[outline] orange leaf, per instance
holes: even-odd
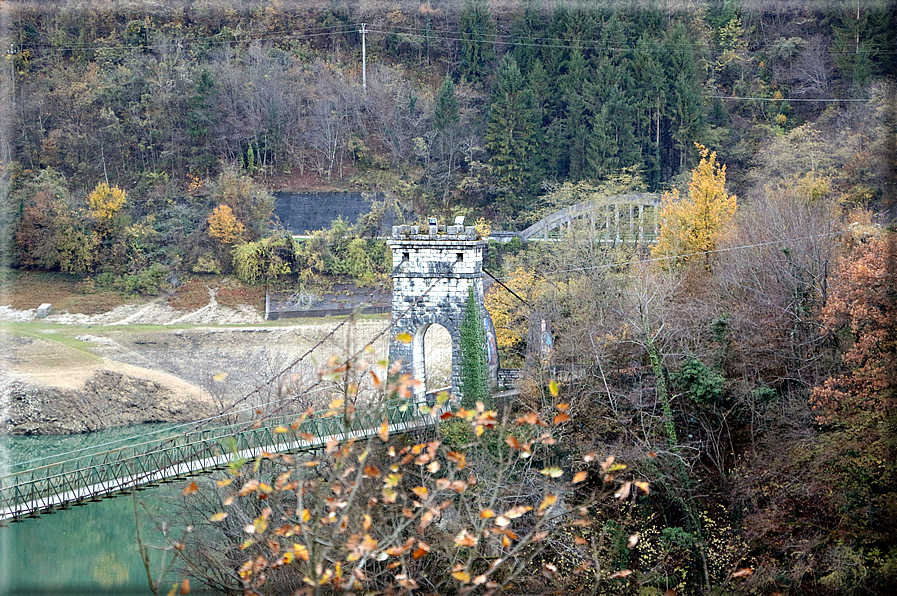
[[[381,473],[379,469],[373,466],[366,466],[364,469],[364,474],[369,477],[373,478],[377,478],[381,476]]]
[[[587,479],[588,473],[585,471],[580,471],[575,474],[572,481],[574,484],[577,483],[582,482]]]
[[[754,572],[751,568],[743,568],[734,572],[732,575],[733,578],[748,577]]]
[[[388,420],[384,420],[380,427],[378,435],[383,442],[387,442],[389,438],[389,429]]]
[[[190,588],[189,579],[185,578],[180,585],[179,594],[184,595],[189,594],[190,592]]]
[[[626,577],[632,574],[634,572],[633,571],[626,569],[627,570],[622,570],[614,573],[609,576],[609,579],[614,579],[619,578]]]
[[[615,494],[615,498],[619,499],[624,500],[629,497],[632,483],[630,482],[625,482]]]
[[[558,497],[552,494],[548,494],[539,506],[539,511],[543,511],[557,502]]]
[[[189,495],[197,492],[198,490],[198,486],[195,481],[193,482],[192,482],[183,490],[182,494],[185,495]]]
[[[554,424],[561,424],[570,420],[570,416],[565,413],[561,413],[554,417],[554,421],[553,419]]]

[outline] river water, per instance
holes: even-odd
[[[139,552],[135,519],[135,507],[138,513],[141,536],[147,547],[164,546],[164,540],[155,522],[172,524],[170,498],[181,494],[184,481],[137,492],[135,496],[119,496],[0,527],[0,595],[151,595],[147,574]],[[141,425],[122,429],[66,436],[0,437],[0,470],[48,463],[39,459],[103,444],[111,444],[150,432],[166,431],[174,425]],[[158,579],[163,553],[151,547],[151,568],[153,579]],[[178,578],[176,573],[169,572],[158,591],[166,595]]]

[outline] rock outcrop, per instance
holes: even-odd
[[[99,370],[78,389],[72,389],[32,384],[16,379],[7,379],[2,388],[3,396],[0,411],[2,429],[9,434],[63,434],[93,431],[113,427],[152,422],[179,422],[196,420],[213,413],[212,403],[207,397],[197,392],[176,391],[160,383],[108,370]]]

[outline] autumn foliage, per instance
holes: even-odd
[[[845,370],[831,377],[813,390],[812,401],[826,419],[833,413],[851,414],[863,410],[882,412],[892,411],[897,403],[897,286],[894,269],[897,262],[897,245],[893,234],[863,239],[850,253],[839,260],[830,288],[829,299],[822,312],[822,322],[828,332],[838,334],[850,345],[841,356]]]
[[[682,197],[677,189],[663,195],[661,211],[662,225],[657,243],[652,250],[654,257],[672,257],[672,264],[679,264],[699,254],[713,251],[737,210],[736,196],[727,194],[725,187],[726,181],[726,166],[716,162],[716,152],[710,152],[705,146],[695,143],[701,156],[700,163],[692,172],[688,195]]]
[[[87,197],[87,203],[91,213],[95,217],[100,220],[109,220],[119,213],[124,206],[127,198],[125,191],[115,186],[111,186],[107,183],[103,182],[98,184],[94,190]]]
[[[215,208],[208,218],[209,230],[209,236],[217,240],[224,245],[232,245],[236,244],[242,240],[245,231],[245,227],[236,217],[232,209],[227,204],[222,204]]]
[[[566,425],[571,424],[571,404],[560,401],[557,383],[549,386],[553,406],[541,413],[531,412],[503,416],[479,403],[470,409],[458,408],[444,392],[433,407],[408,403],[434,419],[434,429],[445,423],[469,427],[468,441],[460,442],[442,433],[391,435],[386,420],[373,439],[330,442],[322,452],[303,454],[264,454],[255,461],[232,461],[227,472],[214,483],[191,483],[184,491],[185,505],[191,512],[191,534],[177,546],[195,579],[212,587],[252,594],[408,593],[418,589],[429,594],[541,592],[546,584],[568,591],[587,583],[594,586],[633,574],[615,562],[598,560],[595,542],[586,539],[597,531],[593,508],[600,502],[631,502],[651,492],[647,481],[622,475],[627,468],[611,456],[599,461],[594,453],[579,455],[565,469],[553,461]],[[347,400],[336,399],[320,417],[352,416]],[[411,394],[405,376],[396,383],[374,380],[388,394]],[[297,434],[309,418],[308,411],[274,432]],[[328,378],[356,367],[358,363],[323,372]],[[560,561],[566,561],[570,569],[559,570]],[[635,546],[637,534],[627,538]]]

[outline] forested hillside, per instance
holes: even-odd
[[[771,147],[792,135],[804,135],[823,143],[842,135],[843,143],[822,149],[842,178],[838,188],[865,205],[882,205],[895,191],[886,181],[890,148],[879,132],[893,92],[887,83],[896,71],[893,17],[885,2],[768,3],[760,1],[695,3],[557,1],[488,2],[484,0],[413,2],[218,2],[214,0],[156,5],[128,2],[6,3],[3,35],[10,100],[4,122],[11,159],[4,173],[12,184],[6,220],[16,236],[13,263],[91,273],[106,268],[132,273],[151,261],[189,270],[217,247],[205,235],[208,215],[238,179],[245,193],[251,180],[269,190],[300,190],[324,187],[383,191],[418,213],[480,213],[506,229],[529,223],[547,191],[565,181],[604,181],[629,167],[648,191],[661,191],[683,182],[697,161],[695,141],[716,150],[741,196],[755,171],[776,159],[781,172],[824,164],[789,164],[789,153],[770,155]],[[78,209],[100,181],[124,189],[128,197],[111,229]],[[34,228],[59,228],[83,235],[87,246],[123,245],[111,260],[92,254],[75,255]],[[267,210],[231,205],[252,241],[268,229]],[[366,66],[361,64],[361,23],[365,23]],[[25,215],[33,207],[41,214],[36,222]]]
[[[383,280],[392,263],[372,221],[391,208],[410,217],[466,215],[482,229],[520,229],[559,207],[625,193],[662,192],[657,243],[603,236],[585,218],[553,241],[490,245],[486,267],[504,282],[487,296],[503,361],[525,367],[521,393],[507,422],[480,408],[443,427],[439,436],[448,452],[418,445],[420,482],[410,493],[394,473],[364,495],[383,506],[400,504],[346,521],[355,541],[323,522],[315,528],[370,564],[357,579],[372,591],[421,585],[485,592],[493,581],[523,581],[529,590],[589,590],[597,594],[891,594],[897,584],[895,398],[897,362],[897,250],[894,235],[897,43],[893,2],[865,2],[498,0],[362,2],[202,0],[164,3],[74,1],[3,5],[4,75],[4,221],[6,265],[82,275],[86,292],[99,286],[148,295],[202,273],[233,273],[247,283],[301,285],[330,276]],[[211,482],[188,554],[202,553],[192,572],[212,586],[278,592],[277,577],[306,588],[287,566],[296,557],[314,580],[338,585],[342,562],[291,547],[270,529],[264,499],[282,498],[297,528],[306,523],[285,481],[256,499],[260,480],[247,469],[236,475],[245,512],[221,533],[207,519],[225,520]],[[355,226],[341,222],[298,243],[271,221],[274,190],[376,191],[387,198]],[[466,517],[414,509],[412,527],[400,525],[416,497],[434,509],[436,490],[448,490],[438,466],[495,473],[495,503]],[[337,501],[358,485],[344,477],[321,480]],[[557,505],[578,520],[543,530],[544,516]],[[486,507],[478,486],[456,501]],[[552,349],[534,356],[534,344],[550,332]],[[479,436],[485,426],[506,434],[491,443]],[[203,537],[215,536],[216,552],[203,552]],[[327,465],[340,466],[348,453],[338,449]],[[363,476],[370,488],[381,470]]]

